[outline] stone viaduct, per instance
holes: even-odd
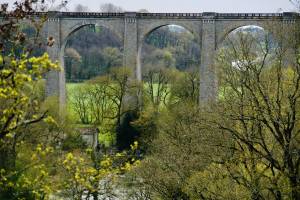
[[[48,20],[45,26],[45,33],[49,36],[54,37],[55,41],[54,46],[47,49],[51,59],[59,61],[63,68],[64,62],[64,50],[69,36],[83,26],[90,25],[102,26],[107,28],[118,36],[123,43],[123,62],[124,66],[131,67],[134,71],[137,79],[141,80],[141,75],[142,67],[140,63],[140,57],[143,41],[147,35],[154,30],[166,25],[178,25],[183,27],[190,31],[195,37],[201,48],[201,55],[199,55],[201,60],[200,73],[200,101],[207,101],[216,95],[217,82],[215,72],[213,65],[215,52],[228,33],[239,27],[249,25],[255,25],[267,29],[266,24],[273,21],[279,22],[283,26],[298,25],[299,13],[216,13],[212,12],[198,13],[137,13],[133,12],[117,13],[86,13],[64,12],[48,12]],[[47,77],[46,92],[47,96],[54,95],[58,95],[61,103],[65,103],[65,76],[63,70],[59,72],[50,72]]]

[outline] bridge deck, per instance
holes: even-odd
[[[230,19],[234,18],[247,19],[252,19],[275,18],[286,18],[284,17],[293,18],[300,18],[300,13],[293,12],[273,13],[218,13],[214,12],[192,13],[148,13],[130,12],[114,13],[92,12],[66,12],[50,11],[48,12],[38,12],[30,13],[30,15],[37,15],[37,16],[46,14],[50,17],[71,18],[122,18],[126,17],[147,18],[185,18],[183,19],[190,18],[200,18],[198,19],[210,17],[217,19]]]

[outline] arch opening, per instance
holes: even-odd
[[[107,27],[100,26],[93,24],[88,24],[74,31],[69,35],[63,48],[63,61],[64,65],[66,82],[69,83],[79,82],[83,82],[92,78],[106,74],[112,68],[121,66],[123,61],[123,50],[122,43],[118,36],[111,31]]]
[[[228,33],[221,44],[219,46],[217,50],[216,57],[216,64],[218,73],[219,85],[219,98],[225,98],[224,93],[230,91],[227,89],[233,87],[234,84],[239,84],[240,81],[255,80],[254,73],[258,76],[263,76],[264,72],[270,70],[278,60],[276,54],[277,50],[279,46],[275,40],[273,35],[267,30],[260,26],[252,25],[245,25],[237,28]]]
[[[220,46],[217,48],[218,54],[222,53],[226,55],[228,59],[231,59],[231,61],[237,65],[237,62],[241,62],[241,59],[249,59],[248,61],[257,62],[265,57],[266,61],[271,61],[272,57],[275,53],[275,51],[278,45],[274,39],[273,35],[262,27],[254,25],[245,25],[247,26],[242,26],[232,30],[232,31],[227,34]],[[235,59],[239,59],[238,61],[233,61]]]
[[[139,52],[140,79],[144,82],[144,104],[148,102],[156,106],[179,102],[185,98],[190,98],[197,103],[199,100],[199,92],[200,82],[199,78],[200,58],[200,47],[195,36],[188,30],[184,27],[171,24],[169,25],[160,26],[147,33],[143,40]]]
[[[189,30],[184,27],[177,25],[170,24],[172,25],[165,25],[158,27],[147,33],[143,39],[140,51],[140,56],[142,68],[144,70],[151,65],[154,65],[155,63],[151,63],[151,59],[155,62],[159,62],[165,53],[166,60],[171,53],[174,60],[165,63],[161,63],[160,66],[168,68],[172,67],[184,72],[190,68],[197,68],[200,64],[200,47],[196,40],[195,36]],[[159,59],[152,59],[151,55],[152,56]]]
[[[77,29],[70,34],[62,47],[62,61],[64,68],[66,87],[66,106],[72,122],[80,127],[84,125],[85,127],[92,128],[104,126],[101,130],[105,131],[108,125],[104,125],[106,122],[106,118],[111,118],[115,116],[115,107],[112,102],[108,93],[110,85],[108,76],[113,70],[122,66],[123,62],[123,44],[119,37],[107,28],[93,24],[87,24]],[[114,120],[110,120],[111,124],[115,124]],[[115,137],[109,134],[108,138]],[[104,117],[105,112],[109,115]]]

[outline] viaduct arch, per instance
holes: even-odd
[[[141,66],[140,57],[143,40],[152,31],[160,27],[168,25],[176,25],[184,27],[194,35],[201,49],[201,55],[199,55],[201,60],[200,71],[201,76],[200,81],[200,101],[208,101],[216,96],[217,88],[217,84],[216,75],[214,67],[214,54],[218,47],[229,33],[240,26],[253,25],[267,29],[266,24],[273,22],[279,23],[283,26],[299,26],[300,15],[297,13],[216,13],[212,12],[198,13],[138,13],[134,12],[116,13],[86,13],[64,12],[48,12],[48,20],[45,26],[45,34],[54,37],[55,41],[54,46],[46,48],[51,59],[59,61],[62,67],[64,65],[63,58],[64,51],[69,35],[84,26],[89,25],[103,26],[111,31],[118,36],[123,45],[123,62],[124,66],[131,67],[135,74],[137,79],[141,80]],[[46,79],[46,94],[49,96],[58,94],[61,105],[65,102],[65,79],[64,70],[57,72],[49,72]]]

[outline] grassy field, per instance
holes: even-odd
[[[84,84],[85,83],[67,83],[66,85],[67,93],[68,93],[74,89],[76,89],[76,87],[77,87]]]

